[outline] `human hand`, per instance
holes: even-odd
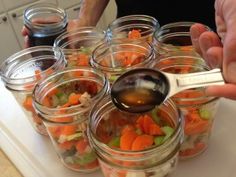
[[[196,48],[202,55],[205,60],[212,68],[217,67],[222,67],[223,73],[224,78],[227,83],[222,86],[211,86],[206,89],[206,93],[209,95],[214,96],[224,97],[236,100],[236,51],[236,32],[235,34],[236,28],[236,3],[232,0],[216,0],[215,4],[216,14],[215,18],[216,18],[217,33],[211,32],[205,30],[203,25],[196,24],[191,27],[191,33],[193,44]]]

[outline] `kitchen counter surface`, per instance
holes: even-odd
[[[35,132],[28,121],[11,93],[7,91],[1,82],[0,83],[0,146],[4,152],[15,165],[23,175],[25,177],[95,177],[102,177],[101,171],[89,174],[83,174],[77,173],[65,168],[60,161],[57,156],[48,137],[42,136]],[[236,162],[236,140],[235,142],[236,130],[235,126],[236,124],[236,101],[221,98],[219,108],[215,121],[207,150],[200,155],[194,158],[179,162],[178,166],[174,173],[169,176],[171,177],[236,177],[236,170],[235,166]],[[2,158],[0,156],[0,177],[20,177],[16,170],[11,176],[2,176],[4,169],[12,168],[12,166],[3,166]]]
[[[0,177],[23,177],[16,167],[15,166],[8,158],[1,149],[0,147]]]

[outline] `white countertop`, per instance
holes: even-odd
[[[58,158],[49,139],[49,138],[40,135],[34,131],[12,94],[6,90],[1,81],[0,84],[0,146],[25,177],[98,177],[102,177],[102,173],[100,171],[89,174],[83,174],[74,172],[64,167]],[[171,177],[236,177],[236,106],[236,101],[221,99],[218,113],[215,119],[208,149],[203,153],[197,157],[184,161],[180,161],[177,168]]]

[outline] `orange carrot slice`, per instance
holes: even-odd
[[[77,126],[73,125],[66,125],[68,126],[63,126],[61,130],[61,134],[64,135],[70,135],[75,133],[77,129]]]
[[[134,30],[129,31],[128,36],[129,39],[137,39],[141,37],[141,34],[139,30],[132,29]]]
[[[33,112],[34,111],[33,104],[32,105],[33,101],[33,100],[31,96],[27,96],[23,103],[23,107],[27,110]]]
[[[143,135],[137,136],[134,141],[133,141],[131,150],[135,151],[142,150],[143,150],[153,145],[154,141],[154,140],[153,136],[144,134]]]
[[[78,141],[76,145],[76,150],[80,153],[78,154],[83,154],[84,153],[87,146],[89,146],[89,144],[87,140],[86,139],[82,139]]]
[[[72,93],[69,95],[68,102],[70,105],[75,105],[80,103],[79,99],[81,96],[81,94],[78,94]]]
[[[58,144],[58,147],[61,149],[66,150],[70,150],[76,143],[76,141],[68,141]]]
[[[137,136],[138,136],[136,132],[132,131],[127,131],[126,133],[121,136],[120,141],[120,148],[123,150],[131,150],[133,141],[135,140]]]

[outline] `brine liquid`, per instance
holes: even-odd
[[[114,93],[113,94],[115,98],[116,105],[120,108],[129,112],[145,112],[153,108],[157,105],[161,104],[165,99],[165,95],[163,93],[156,90],[155,91],[145,88],[130,88],[132,89],[127,89]]]

